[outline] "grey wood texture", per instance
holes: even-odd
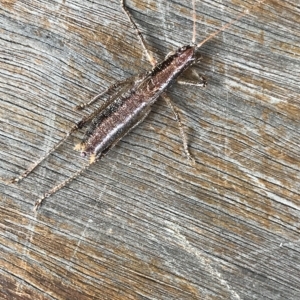
[[[69,185],[47,200],[36,215],[32,210],[35,201],[44,192],[82,166],[84,162],[72,148],[83,132],[71,138],[19,185],[1,184],[0,299],[300,299],[300,248],[299,244],[300,190],[300,102],[299,98],[300,62],[300,2],[267,0],[235,25],[204,45],[199,51],[204,59],[193,69],[207,77],[208,85],[206,89],[175,84],[169,88],[169,95],[178,107],[187,133],[191,152],[197,163],[192,168],[185,158],[177,124],[164,101],[159,100],[146,120],[125,138],[102,160]],[[149,65],[133,30],[116,0],[20,1],[2,0],[0,19],[0,64],[1,178],[11,178],[23,171],[54,145],[85,112],[74,112],[73,107],[90,98],[117,80],[149,70]],[[149,48],[158,60],[162,60],[168,52],[190,42],[192,35],[192,1],[128,0],[128,6],[145,37]],[[196,1],[197,33],[198,42],[236,16],[256,1],[220,1]],[[191,69],[185,77],[194,77]]]

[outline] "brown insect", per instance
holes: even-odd
[[[165,92],[169,85],[185,70],[195,63],[199,61],[200,58],[196,56],[196,52],[202,45],[222,31],[226,29],[250,12],[247,10],[239,14],[236,19],[225,25],[198,44],[195,43],[196,32],[195,1],[193,1],[193,18],[194,18],[192,43],[182,47],[167,56],[161,63],[157,63],[147,49],[146,44],[142,35],[125,5],[125,0],[120,0],[121,6],[135,30],[149,61],[153,67],[151,71],[141,75],[116,82],[91,100],[76,107],[77,110],[81,110],[88,106],[93,104],[106,94],[114,92],[105,104],[90,114],[82,118],[65,136],[62,140],[55,145],[42,157],[22,174],[8,182],[15,183],[20,181],[29,175],[34,169],[63,143],[71,134],[85,126],[90,124],[81,143],[76,145],[75,149],[80,151],[82,156],[89,156],[89,162],[81,169],[76,172],[66,180],[55,186],[36,201],[34,208],[35,211],[41,204],[44,199],[52,195],[78,176],[91,165],[102,158],[111,149],[130,131],[144,120],[151,110],[152,105],[161,96],[167,103],[173,112],[178,124],[183,143],[185,153],[191,164],[195,163],[188,150],[187,139],[177,111],[170,99]],[[180,81],[180,83],[206,87],[206,79],[200,75],[196,83]],[[262,0],[257,2],[256,6],[265,1]],[[122,90],[126,87],[125,91]]]

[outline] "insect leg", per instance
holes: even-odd
[[[130,22],[135,30],[139,40],[146,54],[148,59],[152,66],[154,66],[156,65],[156,61],[147,49],[145,41],[142,34],[138,28],[132,17],[125,4],[125,0],[120,0],[121,7],[124,12],[127,16]]]
[[[113,84],[106,89],[102,92],[91,99],[90,101],[83,103],[80,104],[75,107],[75,110],[82,110],[87,107],[91,105],[101,98],[105,95],[118,88],[119,88],[127,83],[131,82],[133,81],[133,77],[118,81]]]
[[[40,198],[37,200],[34,206],[34,211],[36,211],[42,203],[44,199],[48,198],[49,197],[64,187],[80,175],[86,170],[93,164],[100,160],[100,159],[108,153],[108,151],[112,149],[124,136],[128,134],[128,132],[141,123],[147,116],[151,110],[151,106],[145,109],[145,111],[141,114],[141,118],[127,130],[113,143],[106,149],[101,153],[94,157],[92,155],[88,164],[85,165],[71,176],[57,185],[55,186],[46,193]]]
[[[80,175],[82,173],[94,163],[97,161],[95,160],[96,161],[91,161],[82,168],[73,174],[73,175],[51,189],[40,198],[37,200],[34,206],[34,211],[36,211],[43,201],[45,199],[49,197],[61,189],[74,179]]]
[[[207,86],[207,82],[205,78],[202,76],[198,75],[199,77],[199,81],[191,80],[177,80],[177,83],[184,85],[190,85],[194,86],[205,87]]]
[[[192,85],[196,86],[205,87],[207,86],[207,83],[206,78],[201,75],[200,75],[194,70],[192,70],[193,75],[198,79],[194,80],[188,80],[180,79],[180,77],[175,81],[178,83],[184,85]],[[195,61],[194,64],[195,64],[199,63],[202,58],[200,55]]]
[[[31,166],[21,174],[19,176],[9,180],[5,180],[5,182],[10,184],[19,182],[25,178],[39,165],[52,153],[56,150],[66,141],[69,136],[75,132],[80,129],[94,118],[101,111],[113,101],[116,98],[112,96],[100,107],[90,114],[86,116],[85,116],[71,128],[69,132],[67,132],[63,138],[58,142],[47,152],[41,157]],[[114,89],[113,87],[117,88],[127,83],[134,81],[134,77],[130,77],[130,78],[120,81],[105,90],[106,93]],[[100,94],[96,96],[98,100],[101,96],[105,95],[104,91],[103,93]]]
[[[184,150],[187,157],[191,164],[191,165],[195,165],[195,161],[191,155],[188,149],[187,138],[183,128],[183,126],[181,122],[180,117],[175,106],[173,104],[170,98],[164,93],[162,96],[163,98],[171,109],[174,114],[176,121],[177,121],[180,132],[182,138]]]
[[[21,174],[19,176],[12,179],[5,181],[8,183],[15,183],[19,182],[25,178],[39,165],[53,152],[66,140],[69,136],[80,128],[78,125],[80,123],[84,122],[85,116],[79,123],[74,125],[69,132],[67,132],[63,138],[58,142],[47,152],[41,157],[31,166]]]

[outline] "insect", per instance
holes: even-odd
[[[147,57],[152,66],[152,70],[147,73],[116,82],[101,93],[88,102],[77,106],[76,109],[81,110],[93,104],[107,94],[114,92],[103,105],[90,114],[82,118],[78,123],[74,125],[66,135],[43,156],[23,173],[20,176],[10,180],[10,184],[19,182],[25,178],[67,139],[71,134],[87,125],[89,125],[81,143],[76,145],[75,149],[81,152],[81,156],[85,157],[89,156],[89,161],[86,165],[64,181],[55,186],[35,202],[34,211],[42,204],[43,200],[55,193],[66,185],[78,176],[90,166],[98,161],[105,155],[130,131],[144,120],[151,110],[152,106],[160,96],[164,99],[173,112],[179,128],[183,143],[184,152],[191,164],[196,164],[188,149],[187,139],[182,126],[179,115],[171,100],[165,92],[169,85],[181,75],[183,71],[199,61],[196,52],[204,43],[216,36],[220,32],[225,30],[242,17],[250,12],[247,10],[242,12],[232,21],[226,24],[199,43],[196,43],[196,29],[195,0],[193,0],[193,33],[191,45],[186,45],[171,53],[169,53],[161,63],[157,63],[148,50],[144,39],[125,4],[125,0],[120,0],[120,4],[122,9],[135,30],[138,38]],[[180,82],[186,84],[191,84],[203,87],[206,87],[206,79],[200,75],[197,83],[185,82]],[[255,6],[265,1],[259,0]]]

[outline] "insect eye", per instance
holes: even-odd
[[[182,53],[186,51],[189,47],[190,46],[185,46],[181,47],[178,51],[178,53]]]

